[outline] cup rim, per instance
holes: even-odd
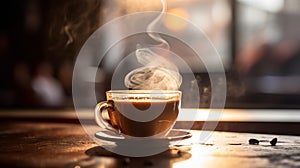
[[[183,93],[179,90],[108,90],[110,91],[106,91],[106,93],[115,94],[179,94]]]

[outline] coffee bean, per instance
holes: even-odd
[[[256,139],[249,139],[249,144],[254,145],[258,145],[259,143],[260,142]]]
[[[273,138],[270,142],[270,143],[272,146],[276,146],[277,140],[277,138]]]

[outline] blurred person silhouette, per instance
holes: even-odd
[[[72,83],[73,67],[72,63],[69,61],[64,61],[64,63],[59,67],[58,72],[58,78],[61,84],[64,91],[66,97],[65,98],[66,103],[65,106],[73,106],[72,101]]]
[[[238,54],[237,59],[235,64],[237,69],[241,74],[253,76],[274,75],[291,75],[300,74],[300,70],[297,70],[300,64],[300,47],[296,40],[290,39],[287,38],[273,44],[262,42],[253,42],[248,45]]]
[[[10,44],[11,42],[8,34],[4,32],[0,32],[0,74],[1,78],[0,87],[0,105],[1,107],[6,106],[12,106],[14,103],[14,89],[12,84],[14,79],[12,68],[13,66],[13,61],[10,59],[13,59],[9,56],[10,50]]]
[[[42,63],[38,65],[36,75],[34,79],[33,80],[32,85],[34,90],[37,94],[41,102],[42,107],[43,106],[50,107],[60,107],[64,105],[65,98],[64,96],[63,89],[60,82],[56,79],[53,76],[53,70],[51,66],[47,63]]]
[[[28,64],[25,63],[21,61],[19,62],[17,62],[14,68],[14,104],[15,106],[26,107],[33,107],[38,106],[40,105],[36,94],[31,85],[31,80],[32,80],[29,67]]]

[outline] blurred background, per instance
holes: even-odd
[[[100,26],[119,16],[132,13],[146,11],[161,11],[161,5],[160,0],[53,0],[49,1],[37,0],[12,0],[2,2],[1,6],[0,55],[0,72],[1,76],[0,89],[0,108],[72,108],[72,80],[73,66],[80,48],[88,37]],[[205,32],[219,52],[226,71],[227,83],[227,95],[226,108],[287,108],[292,109],[300,107],[300,0],[268,0],[264,1],[254,0],[167,0],[168,12],[177,15],[190,21]],[[210,97],[210,84],[208,74],[203,66],[199,66],[199,62],[195,61],[192,53],[182,53],[184,46],[177,44],[178,54],[186,61],[193,71],[199,85],[201,107],[209,107]],[[111,76],[114,69],[122,59],[122,54],[109,52],[99,66],[99,72],[96,86],[99,93],[109,90]],[[164,19],[164,25],[172,31],[179,33],[184,30],[186,25],[176,24],[172,20]],[[170,43],[176,46],[176,42]],[[213,61],[210,66],[214,66]]]

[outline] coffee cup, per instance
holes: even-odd
[[[179,113],[181,98],[181,91],[169,90],[112,90],[106,92],[107,101],[103,101],[97,104],[95,110],[95,119],[97,124],[102,128],[119,133],[127,137],[162,137],[166,136],[173,127],[176,121],[177,117]],[[107,118],[104,117],[104,113],[108,114]]]

